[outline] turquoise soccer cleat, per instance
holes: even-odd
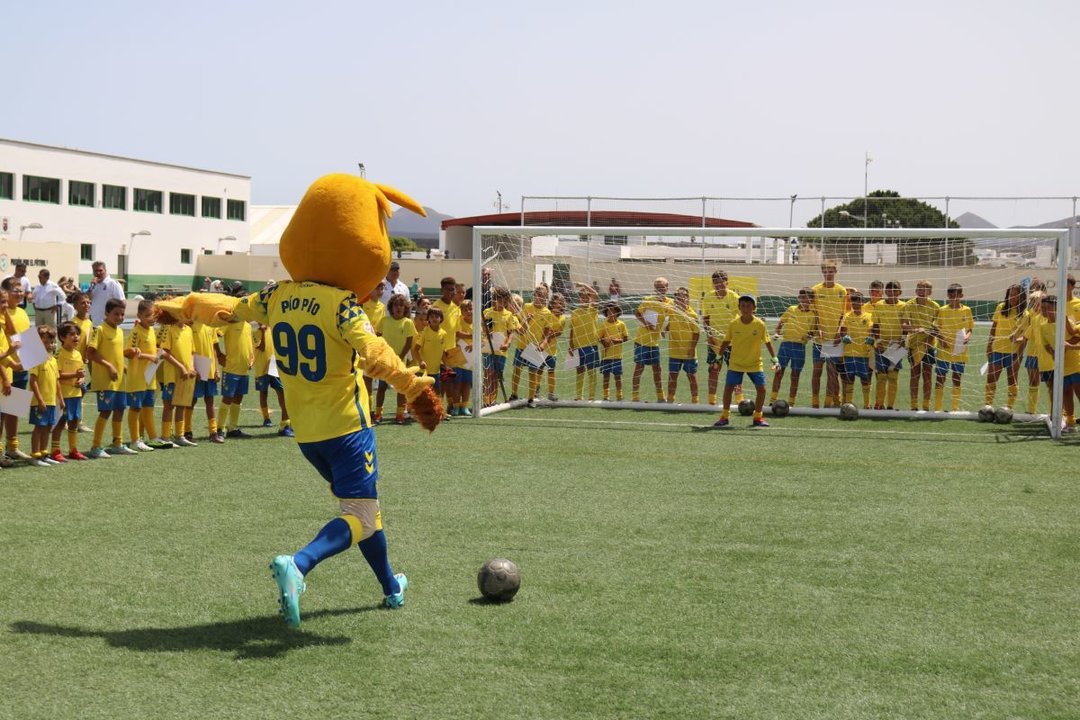
[[[396,574],[395,579],[399,582],[400,589],[398,593],[390,594],[385,597],[385,606],[391,609],[395,609],[403,607],[405,600],[405,593],[408,587],[408,578],[403,574]]]
[[[275,557],[270,565],[274,579],[280,589],[279,602],[281,611],[287,625],[296,629],[300,624],[300,613],[299,596],[305,591],[306,587],[303,576],[298,569],[292,555],[280,555]]]

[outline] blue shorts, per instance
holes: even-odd
[[[192,397],[196,400],[206,397],[212,398],[218,396],[218,385],[216,380],[203,380],[197,379],[195,383],[194,396]]]
[[[747,376],[755,387],[763,387],[765,384],[765,375],[763,371],[745,372],[728,369],[725,380],[725,385],[736,386],[742,383],[744,373]]]
[[[725,349],[722,357],[717,355],[713,347],[709,346],[707,354],[707,364],[710,365],[718,364],[724,362],[729,362],[731,346]]]
[[[950,362],[942,360],[937,360],[935,366],[936,374],[942,377],[946,376],[950,370],[954,373],[959,374],[963,374],[965,369],[965,362]]]
[[[547,355],[544,363],[542,367],[546,367],[552,370],[556,369],[556,357],[553,355]]]
[[[249,391],[249,379],[247,374],[243,375],[228,373],[224,373],[222,383],[222,396],[231,398],[245,396]]]
[[[81,421],[82,417],[82,409],[83,399],[80,397],[64,398],[64,416],[67,421]]]
[[[473,371],[465,368],[453,368],[456,375],[456,380],[458,383],[471,385],[473,382]]]
[[[1052,383],[1054,375],[1054,371],[1052,370],[1050,371],[1044,371],[1040,373],[1040,378],[1041,382],[1046,383]]]
[[[865,357],[844,357],[841,371],[848,379],[857,377],[864,381],[869,381],[871,376],[869,362],[869,358]]]
[[[525,367],[527,368],[532,366],[522,357],[522,348],[516,348],[514,352],[513,363],[513,367]]]
[[[577,348],[579,369],[595,369],[599,367],[600,363],[600,356],[598,346],[594,345]]]
[[[124,410],[126,406],[126,393],[121,391],[96,391],[97,401],[97,408],[99,413],[110,412],[114,410]]]
[[[919,364],[924,365],[929,365],[933,366],[937,364],[936,355],[936,346],[927,346]],[[914,366],[913,356],[914,356],[913,350],[909,350],[908,355]]]
[[[143,390],[145,391],[130,392],[126,393],[126,406],[132,409],[153,408],[155,403],[155,391],[151,390]]]
[[[53,405],[46,406],[44,412],[35,404],[31,406],[29,420],[31,425],[38,427],[46,427],[51,428],[56,425],[57,411],[57,407]]]
[[[621,376],[623,372],[621,359],[608,359],[600,361],[600,371],[605,375],[611,374],[609,375]]]
[[[778,357],[780,368],[785,369],[790,365],[792,371],[797,373],[802,371],[804,367],[806,358],[806,344],[792,341],[782,341],[779,348],[777,357]]]
[[[634,348],[634,363],[637,365],[644,365],[646,366],[659,365],[660,359],[659,346],[655,347],[645,346],[635,343]]]
[[[990,368],[997,367],[1005,368],[1007,369],[1013,367],[1014,357],[1014,353],[1007,353],[991,352],[988,362]]]
[[[815,365],[820,362],[824,362],[836,364],[841,364],[842,358],[840,357],[823,357],[821,353],[821,346],[818,344],[812,344],[812,360]]]
[[[1024,365],[1025,369],[1032,370],[1038,370],[1038,357],[1029,355],[1025,357]]]
[[[271,389],[283,391],[283,386],[279,377],[266,374],[255,378],[255,389],[259,392],[263,392]]]
[[[175,390],[175,383],[168,383],[161,386],[162,397],[164,402],[172,402]]]
[[[875,360],[874,367],[876,372],[881,373],[886,373],[892,370],[898,370],[902,369],[902,360],[897,362],[895,366],[891,364],[889,360],[885,357],[883,353],[875,352]]]
[[[14,371],[11,382],[12,386],[24,390],[28,388],[29,375],[29,371]]]
[[[669,372],[677,374],[683,369],[688,375],[697,373],[697,359],[685,359],[669,358]]]
[[[1065,376],[1063,380],[1063,385],[1066,387],[1076,384],[1080,383],[1080,373],[1073,373],[1073,374]]]
[[[483,365],[485,369],[494,370],[497,374],[502,375],[505,369],[506,359],[506,355],[483,355]]]
[[[345,435],[323,441],[299,444],[302,454],[330,484],[331,491],[338,499],[363,498],[377,498],[376,482],[378,475],[378,464],[375,452],[375,437],[373,429],[369,427]]]

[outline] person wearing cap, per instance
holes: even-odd
[[[752,294],[741,294],[738,300],[739,316],[732,320],[718,351],[721,355],[730,348],[727,373],[724,390],[721,417],[713,426],[719,428],[731,427],[729,417],[731,400],[735,387],[741,384],[745,373],[755,387],[756,395],[752,427],[768,427],[762,412],[765,399],[766,389],[761,352],[762,344],[768,349],[774,372],[780,365],[769,336],[767,327],[763,320],[755,315],[756,299]]]
[[[400,264],[396,261],[392,261],[389,267],[380,300],[387,307],[392,294],[399,294],[409,298],[410,294],[409,288],[405,283],[400,280]]]

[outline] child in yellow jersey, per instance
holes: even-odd
[[[884,290],[885,286],[881,280],[872,280],[869,285],[869,296],[866,311],[872,314],[877,305],[884,302],[885,296]]]
[[[373,332],[375,331],[379,324],[386,314],[386,306],[382,303],[381,298],[385,286],[385,282],[379,282],[362,305],[364,312],[367,317]],[[373,388],[373,379],[365,374],[363,379],[369,400],[369,402],[374,399]]]
[[[413,310],[413,316],[414,328],[417,335],[426,327],[426,322],[427,312],[433,304],[429,298],[423,297],[417,301]]]
[[[817,316],[818,340],[813,345],[812,407],[819,407],[821,374],[825,370],[826,377],[826,388],[825,407],[831,407],[839,404],[840,394],[839,376],[840,358],[830,356],[826,358],[821,351],[821,343],[834,343],[840,341],[839,327],[845,314],[850,308],[846,288],[835,282],[837,271],[836,260],[827,259],[822,262],[820,269],[824,280],[812,286],[813,296],[812,306]]]
[[[653,281],[654,295],[644,297],[635,311],[638,327],[634,340],[634,369],[632,377],[632,401],[640,401],[640,380],[645,368],[651,367],[658,402],[665,402],[666,398],[662,387],[659,346],[665,325],[673,306],[672,300],[667,297],[669,285],[667,278],[659,277]]]
[[[600,371],[603,377],[603,400],[610,401],[609,382],[613,376],[616,392],[615,400],[623,401],[622,376],[622,345],[629,340],[628,330],[625,324],[620,318],[620,308],[617,302],[609,301],[604,307],[605,321],[598,327],[598,338],[601,345]]]
[[[1018,373],[1020,362],[1018,351],[1018,343],[1013,336],[1026,303],[1026,295],[1022,286],[1015,283],[1007,289],[1004,301],[996,306],[986,347],[987,367],[984,404],[992,406],[995,398],[997,383],[1003,368],[1007,375],[1007,398],[1006,407],[1012,408],[1018,394]]]
[[[70,300],[75,310],[75,316],[72,321],[79,329],[78,351],[83,362],[87,364],[87,371],[85,375],[89,376],[89,372],[86,348],[93,326],[89,313],[91,306],[91,301],[88,294],[81,292],[76,292]],[[85,379],[81,384],[81,395],[84,396],[88,388],[88,383]],[[80,414],[79,432],[90,432],[90,428],[82,424]]]
[[[1034,334],[1033,340],[1038,346],[1039,380],[1046,385],[1049,394],[1052,399],[1054,377],[1056,328],[1057,296],[1043,294],[1040,300],[1040,312],[1041,322],[1037,324],[1037,330]],[[1075,327],[1066,317],[1066,342],[1077,332]],[[1069,360],[1069,354],[1066,352],[1065,361]],[[1065,372],[1075,368],[1069,367]],[[1072,412],[1066,412],[1068,416]]]
[[[7,293],[6,312],[6,322],[10,323],[10,334],[20,334],[28,330],[30,326],[29,316],[20,306],[24,299],[23,289],[18,278],[11,276],[3,280],[0,284]],[[20,417],[4,413],[3,418],[4,431],[7,438],[6,447],[6,454],[12,458],[30,461],[31,456],[19,449],[18,429]],[[12,371],[11,386],[25,390],[28,386],[29,374],[20,363],[17,355],[11,354],[6,361]]]
[[[1080,326],[1075,321],[1075,312],[1078,306],[1070,301],[1074,308],[1074,312],[1067,316],[1065,324],[1066,338],[1064,345],[1065,354],[1063,372],[1063,412],[1065,424],[1062,432],[1071,433],[1076,433],[1075,401],[1080,398]],[[1070,274],[1069,279],[1069,286],[1070,290],[1075,287],[1075,281]],[[1053,351],[1052,343],[1049,350]]]
[[[550,312],[549,325],[545,333],[545,338],[539,348],[546,358],[536,377],[537,385],[530,394],[534,397],[539,397],[539,380],[546,366],[547,376],[548,401],[557,401],[558,397],[556,393],[556,378],[555,374],[558,361],[558,340],[565,328],[567,318],[565,314],[566,300],[564,295],[560,293],[554,293],[549,308]]]
[[[897,354],[904,349],[904,334],[902,320],[905,305],[900,299],[902,289],[899,281],[891,280],[884,285],[884,299],[877,303],[871,310],[873,321],[873,336],[876,338],[874,368],[877,381],[874,409],[894,409],[898,390],[898,375],[902,365],[902,361]],[[895,359],[890,360],[887,354]]]
[[[493,307],[483,311],[484,333],[484,382],[483,393],[485,405],[493,405],[496,400],[496,390],[501,386],[505,400],[506,392],[502,384],[507,351],[520,327],[517,317],[508,307],[511,297],[509,290],[497,286],[492,292]]]
[[[432,306],[427,312],[426,327],[415,339],[413,356],[418,359],[418,365],[424,376],[431,376],[435,380],[433,388],[438,395],[441,389],[441,370],[446,354],[446,332],[441,327],[443,316],[442,311]],[[449,415],[444,415],[443,419],[447,419]]]
[[[935,338],[932,331],[940,306],[932,298],[932,284],[927,280],[919,280],[916,286],[916,296],[907,302],[901,312],[902,333],[907,336],[908,358],[911,363],[909,390],[912,410],[919,410],[920,382],[922,386],[922,397],[921,409],[927,412],[930,408],[930,401],[933,371],[936,364]]]
[[[37,332],[48,354],[46,361],[32,368],[29,372],[29,384],[34,400],[30,413],[30,423],[33,428],[31,440],[32,459],[29,464],[44,467],[63,463],[67,461],[57,447],[56,457],[49,455],[48,444],[51,430],[57,423],[57,404],[62,396],[59,380],[59,369],[57,360],[54,356],[56,335],[55,331],[50,325],[37,327]]]
[[[223,366],[222,377],[222,409],[224,417],[225,435],[226,439],[243,439],[251,436],[238,427],[243,398],[249,391],[249,375],[254,364],[254,344],[251,324],[235,318],[225,327],[223,335],[224,352],[221,361]],[[244,292],[242,288],[237,288],[238,293]]]
[[[409,299],[401,294],[392,294],[387,308],[388,313],[380,322],[376,329],[377,334],[385,339],[395,353],[404,361],[411,351],[415,332],[413,321],[409,316]],[[373,422],[380,423],[382,419],[383,409],[388,384],[381,382],[377,391],[376,408]],[[405,423],[406,398],[403,394],[397,393],[395,422],[400,425]]]
[[[848,295],[852,310],[845,314],[840,329],[843,345],[843,363],[842,367],[843,399],[844,403],[852,403],[854,399],[854,384],[856,379],[861,380],[863,396],[863,409],[869,409],[871,401],[871,382],[870,359],[876,338],[873,334],[873,320],[871,315],[863,311],[863,296],[859,290],[849,289]]]
[[[162,389],[163,406],[162,419],[162,437],[168,440],[173,429],[174,411],[175,407],[175,432],[170,439],[173,444],[180,447],[194,447],[196,443],[186,437],[185,431],[190,429],[195,381],[197,374],[194,367],[192,329],[180,318],[176,318],[165,312],[159,312],[159,322],[168,328],[161,345],[166,365],[165,384]]]
[[[66,459],[77,460],[90,459],[78,450],[78,436],[82,415],[83,382],[86,375],[84,361],[78,347],[81,341],[81,335],[78,325],[73,322],[65,322],[57,329],[61,346],[57,357],[63,407],[62,415],[53,432],[53,459],[58,460],[54,454],[59,450],[59,436],[65,426],[68,433],[69,451]]]
[[[268,335],[268,329],[266,325],[255,322],[253,326],[254,364],[255,388],[259,395],[260,411],[263,419],[261,427],[268,428],[273,426],[268,405],[268,392],[271,388],[275,391],[279,406],[281,416],[278,434],[287,437],[295,437],[287,407],[282,383],[278,374],[270,375],[270,362],[273,355],[273,350]]]
[[[780,341],[778,357],[779,367],[774,374],[770,403],[776,403],[786,369],[790,364],[791,376],[788,400],[789,405],[795,405],[801,373],[805,365],[807,341],[816,334],[816,315],[811,307],[814,292],[807,287],[802,287],[798,293],[798,303],[788,307],[777,324],[773,338]]]
[[[518,335],[515,348],[511,381],[511,401],[518,399],[517,390],[523,369],[532,368],[521,354],[530,344],[539,346],[544,340],[550,323],[551,315],[548,305],[550,294],[548,287],[543,283],[535,287],[532,302],[522,305],[512,303],[510,309],[515,310],[520,306],[519,321],[523,331]]]
[[[586,379],[588,382],[587,400],[596,400],[597,383],[600,363],[597,306],[598,294],[589,284],[577,283],[579,306],[570,313],[569,354],[577,359],[575,394],[574,399],[580,401],[585,397]]]
[[[469,365],[466,353],[471,355],[473,346],[473,300],[464,299],[464,288],[459,284],[455,292],[455,301],[458,305],[460,313],[454,340],[456,344],[448,351],[448,363],[455,377],[455,394],[451,400],[452,406],[456,409],[451,409],[450,414],[465,417],[471,417],[472,413],[468,406],[473,383],[473,371]]]
[[[686,373],[691,394],[691,403],[696,404],[700,402],[698,386],[696,353],[700,332],[697,314],[689,304],[690,295],[687,288],[681,287],[676,290],[674,298],[674,306],[668,318],[667,330],[669,335],[669,375],[667,399],[668,403],[674,403],[680,370]]]
[[[722,270],[712,272],[711,280],[714,292],[706,294],[701,303],[701,316],[707,343],[708,389],[708,403],[714,406],[717,402],[717,391],[721,366],[728,359],[717,354],[716,349],[720,346],[732,319],[738,315],[738,295],[728,288],[728,274]],[[741,388],[736,388],[736,400],[742,400]]]
[[[443,321],[440,328],[445,332],[445,351],[449,351],[457,346],[457,331],[460,319],[460,306],[453,301],[457,286],[455,278],[451,276],[440,279],[440,297],[433,303],[433,307],[437,308],[443,313]],[[445,406],[451,416],[456,416],[456,399],[458,391],[456,373],[444,372],[441,379],[441,388]]]
[[[752,423],[752,427],[768,427],[762,412],[766,391],[761,352],[762,344],[767,348],[772,361],[772,370],[776,370],[779,364],[764,321],[755,315],[756,298],[748,293],[739,296],[739,317],[733,320],[718,351],[720,355],[730,347],[729,368],[725,384],[721,417],[713,426],[717,428],[730,428],[729,412],[733,393],[736,386],[742,383],[744,373],[749,377],[756,390],[755,406]]]
[[[172,443],[164,440],[158,435],[154,417],[155,393],[157,386],[156,374],[146,377],[147,369],[161,360],[161,354],[158,349],[155,328],[156,312],[152,301],[142,299],[138,306],[136,323],[130,332],[124,353],[130,365],[125,373],[129,431],[132,449],[142,452],[149,452],[159,448],[164,449],[172,447]],[[144,431],[149,442],[142,441]]]
[[[97,396],[98,419],[95,426],[93,445],[88,455],[91,459],[102,459],[117,455],[133,455],[138,453],[122,443],[122,422],[126,401],[126,394],[123,389],[125,367],[123,333],[119,326],[125,317],[126,304],[123,300],[109,299],[106,304],[106,310],[103,324],[93,329],[87,348],[91,369],[91,389]],[[107,453],[103,447],[104,433],[111,418],[113,441]]]
[[[974,327],[973,316],[969,307],[962,304],[963,290],[961,285],[955,283],[949,285],[947,289],[948,304],[940,308],[933,332],[938,341],[938,349],[936,365],[935,411],[942,411],[945,380],[950,369],[952,373],[952,384],[951,411],[955,412],[960,410],[962,377],[968,357],[968,346]]]
[[[219,444],[224,442],[224,436],[219,430],[216,414],[215,400],[219,391],[220,366],[218,361],[217,328],[196,320],[191,326],[193,349],[193,359],[197,361],[195,366],[198,374],[195,380],[193,396],[193,404],[197,404],[198,400],[203,399],[208,423],[208,438],[211,442]],[[184,437],[190,442],[194,442],[192,427],[185,427]],[[199,362],[204,366],[201,372]]]

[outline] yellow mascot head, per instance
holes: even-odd
[[[347,174],[329,174],[315,181],[305,194],[281,238],[279,253],[284,266],[294,281],[311,281],[353,291],[360,300],[364,300],[387,273],[392,253],[385,223],[392,214],[391,201],[425,217],[425,211],[415,200],[393,188]]]

